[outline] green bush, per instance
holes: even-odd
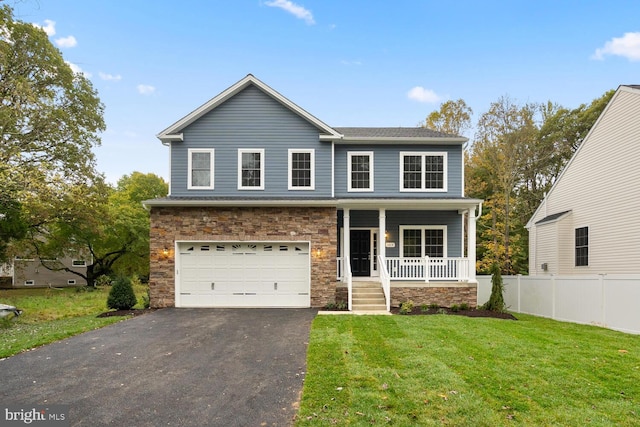
[[[409,300],[402,303],[401,304],[399,312],[401,314],[409,314],[412,312],[414,305],[413,301]]]
[[[420,311],[424,313],[424,312],[428,312],[429,308],[430,307],[426,304],[422,304],[421,306],[420,304]]]
[[[432,303],[428,305],[429,310],[430,309],[437,310],[440,308],[440,305],[436,303]]]
[[[121,277],[115,280],[113,283],[108,296],[107,303],[108,308],[118,310],[127,310],[132,308],[136,305],[137,301],[131,282],[128,278]]]
[[[469,310],[470,308],[469,304],[467,303],[461,303],[460,306],[460,310],[465,311]]]
[[[506,311],[506,306],[504,301],[503,292],[504,287],[502,278],[500,268],[498,264],[494,264],[491,271],[492,273],[492,289],[491,294],[489,299],[482,307],[483,309],[492,311],[501,312]]]
[[[456,304],[452,304],[454,305],[451,305],[450,309],[452,312],[456,312],[460,311],[460,306]]]

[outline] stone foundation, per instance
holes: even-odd
[[[398,287],[392,286],[391,291],[391,307],[399,307],[401,303],[409,300],[413,301],[415,306],[437,304],[442,307],[450,307],[455,304],[459,305],[465,303],[474,309],[477,305],[477,284],[473,283],[465,284],[450,285],[430,284],[428,286],[412,287]]]
[[[171,307],[175,305],[175,241],[309,241],[311,245],[311,307],[321,307],[336,300],[336,260],[337,252],[336,208],[328,207],[182,207],[152,207],[150,215],[150,306],[156,308]]]

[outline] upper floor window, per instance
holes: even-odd
[[[315,167],[314,150],[308,150],[288,149],[289,165],[289,190],[313,190],[315,187]]]
[[[588,227],[575,228],[575,266],[588,266]]]
[[[373,152],[348,152],[348,191],[373,191]]]
[[[416,152],[401,152],[400,155],[400,191],[447,191],[447,152],[432,153]]]
[[[264,149],[238,149],[238,189],[260,190],[264,190]]]
[[[440,258],[445,257],[447,253],[446,236],[446,226],[400,226],[400,232],[402,257],[423,257],[427,256]]]
[[[188,189],[214,189],[214,149],[188,149]]]

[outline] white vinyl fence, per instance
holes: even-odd
[[[503,276],[505,303],[510,311],[535,315],[562,321],[594,325],[633,334],[640,334],[640,275],[625,275],[602,274],[598,275],[570,276]],[[484,304],[489,299],[491,292],[491,276],[478,276],[478,305]]]

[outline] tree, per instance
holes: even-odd
[[[10,241],[14,239],[20,239],[26,236],[28,227],[26,222],[23,217],[20,203],[13,199],[0,188],[0,263],[5,262],[7,258],[7,248]]]
[[[455,101],[448,100],[441,105],[439,110],[431,112],[427,117],[424,124],[421,126],[445,133],[456,135],[461,135],[471,128],[471,117],[473,113],[472,109],[468,106],[462,98]]]
[[[480,243],[488,247],[484,253],[493,257],[483,260],[485,269],[497,262],[506,273],[518,272],[527,265],[514,265],[514,259],[522,260],[521,252],[526,252],[526,237],[522,227],[514,227],[513,200],[517,193],[518,185],[521,181],[520,171],[527,160],[527,155],[534,145],[538,130],[535,121],[537,108],[534,104],[518,105],[506,97],[502,97],[497,101],[492,103],[489,110],[479,118],[471,159],[475,160],[474,169],[470,174],[470,179],[477,181],[479,175],[485,182],[484,190],[489,190],[484,194],[474,194],[474,187],[469,188],[472,196],[485,198],[485,207],[480,229],[485,238]],[[511,247],[514,239],[522,246]]]
[[[51,270],[70,272],[84,278],[89,286],[94,286],[97,277],[113,274],[147,276],[149,267],[149,213],[142,205],[142,200],[165,196],[168,190],[168,186],[163,179],[153,174],[144,174],[135,172],[120,179],[115,189],[100,180],[96,180],[91,187],[78,187],[64,195],[65,205],[70,206],[65,215],[41,228],[38,233],[32,236],[31,243],[43,266]],[[86,273],[81,273],[58,261],[68,256],[83,257],[87,262]],[[74,201],[79,199],[85,200],[76,210]]]
[[[61,193],[94,180],[95,164],[92,148],[100,144],[98,133],[104,130],[103,107],[89,80],[81,74],[74,73],[64,60],[60,51],[53,46],[44,31],[31,24],[14,19],[12,9],[6,5],[0,7],[0,179],[6,192],[27,211],[23,218],[32,226],[38,226],[60,213],[64,213],[65,207],[59,203]],[[46,206],[45,212],[38,209]]]

